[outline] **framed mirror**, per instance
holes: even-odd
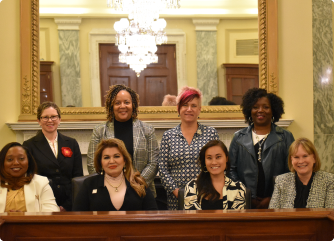
[[[27,121],[36,120],[36,116],[37,108],[40,102],[40,72],[39,49],[39,0],[21,0],[21,21],[20,25],[21,51],[21,98],[20,102],[21,106],[20,112],[19,121]],[[266,89],[270,92],[278,93],[278,66],[277,11],[277,0],[258,0],[259,44],[259,86]],[[62,115],[62,120],[74,121],[89,120],[105,120],[106,116],[105,111],[103,107],[61,107]],[[243,118],[241,111],[239,106],[203,106],[200,117],[204,119],[230,119]],[[158,119],[165,120],[178,118],[176,108],[172,106],[168,107],[158,106],[141,106],[139,109],[139,119]]]

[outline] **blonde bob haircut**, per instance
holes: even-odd
[[[289,149],[288,165],[291,172],[296,172],[292,165],[292,159],[293,155],[295,155],[297,151],[299,146],[302,146],[309,155],[313,155],[315,160],[315,163],[313,167],[313,172],[316,172],[320,170],[321,164],[319,156],[317,151],[314,145],[309,139],[305,138],[299,138],[292,143]]]
[[[131,186],[137,193],[140,197],[144,197],[146,195],[146,191],[145,191],[148,186],[143,178],[138,171],[133,170],[132,160],[130,155],[127,150],[123,141],[115,138],[113,139],[109,139],[103,140],[98,144],[97,149],[95,153],[94,160],[94,166],[97,173],[100,174],[104,175],[104,171],[102,167],[102,154],[104,150],[104,149],[108,148],[117,147],[120,152],[123,156],[125,163],[125,171],[123,168],[124,175],[125,177],[129,182]]]

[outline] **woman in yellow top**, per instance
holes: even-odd
[[[12,142],[3,147],[0,153],[0,213],[7,212],[56,212],[60,210],[56,203],[52,190],[46,177],[36,175],[37,166],[35,161],[27,148],[16,142]]]

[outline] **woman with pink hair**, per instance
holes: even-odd
[[[213,128],[198,123],[198,119],[201,109],[202,94],[198,89],[190,87],[183,87],[176,99],[178,112],[181,119],[181,124],[165,132],[162,138],[159,156],[159,174],[163,184],[167,192],[168,206],[168,210],[177,209],[178,203],[177,197],[179,188],[184,188],[189,181],[196,178],[200,172],[200,168],[197,164],[197,160],[201,149],[205,144],[211,140],[218,140],[219,138],[217,131]]]

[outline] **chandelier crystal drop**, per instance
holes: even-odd
[[[114,28],[117,32],[116,37],[116,43],[121,53],[119,56],[119,62],[126,63],[136,72],[138,78],[141,71],[146,68],[149,63],[158,63],[158,56],[154,53],[158,50],[156,45],[167,43],[167,37],[164,29],[166,26],[166,21],[163,19],[159,19],[159,12],[165,8],[179,8],[179,0],[107,0],[107,5],[117,10],[129,12],[128,18],[123,18],[114,24]]]

